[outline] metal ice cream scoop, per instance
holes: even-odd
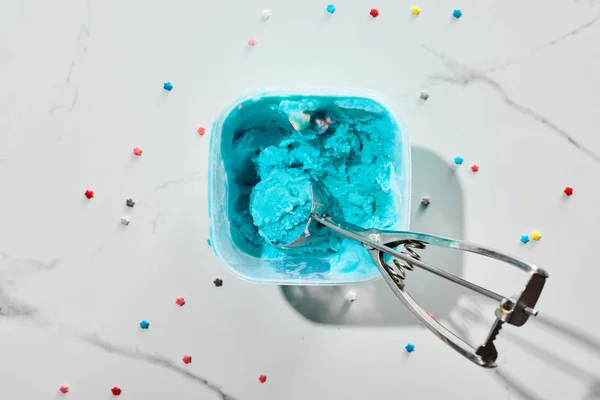
[[[307,244],[313,236],[311,233],[324,226],[347,238],[362,243],[369,253],[373,261],[394,293],[422,324],[448,345],[479,366],[490,368],[495,368],[498,355],[494,342],[504,322],[518,327],[524,325],[530,316],[536,316],[538,312],[534,308],[543,288],[548,275],[546,271],[534,265],[481,245],[427,234],[405,231],[387,231],[375,229],[364,229],[340,220],[334,220],[330,215],[332,203],[329,195],[321,183],[313,180],[311,187],[312,206],[304,232],[290,243],[279,245],[283,247],[295,247]],[[405,287],[406,271],[412,271],[415,267],[420,268],[499,302],[495,315],[496,319],[484,343],[476,349],[449,330],[428,314],[407,292]],[[452,248],[478,254],[505,262],[527,273],[529,278],[524,288],[518,295],[511,297],[501,295],[421,261],[414,249],[425,249],[429,245]],[[389,262],[383,257],[387,254],[392,257]]]

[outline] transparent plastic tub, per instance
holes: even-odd
[[[344,248],[342,252],[349,252],[354,261],[358,260],[359,268],[345,269],[340,254],[312,255],[267,259],[251,255],[235,243],[232,237],[232,224],[229,211],[236,183],[234,176],[228,176],[223,156],[231,146],[235,128],[231,126],[232,118],[242,118],[245,109],[266,99],[297,99],[305,97],[335,98],[336,104],[352,104],[357,100],[368,100],[369,106],[389,120],[394,129],[397,140],[394,144],[397,157],[392,167],[394,179],[392,183],[395,205],[399,218],[389,229],[409,230],[411,192],[410,147],[408,133],[403,119],[383,96],[370,90],[355,89],[318,88],[316,89],[274,89],[258,91],[242,96],[223,111],[213,124],[211,132],[208,190],[209,198],[210,237],[213,251],[229,270],[242,279],[253,282],[289,285],[329,285],[361,283],[379,279],[381,275],[362,246],[354,243]]]

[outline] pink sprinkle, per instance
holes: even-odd
[[[198,134],[202,136],[203,135],[205,134],[205,127],[201,126],[199,126],[197,130]]]
[[[177,297],[175,303],[180,306],[181,306],[185,305],[185,301],[183,297]]]
[[[248,45],[253,46],[254,46],[259,42],[255,39],[253,38],[248,41]]]
[[[134,147],[133,152],[136,156],[141,156],[143,152],[143,150],[139,147],[135,146],[137,147]]]

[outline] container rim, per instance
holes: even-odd
[[[404,209],[399,211],[405,216],[404,223],[400,230],[409,230],[411,213],[412,172],[411,145],[408,129],[408,125],[403,115],[394,104],[384,95],[379,92],[367,88],[318,86],[310,87],[276,87],[249,89],[245,90],[228,106],[218,115],[211,127],[209,148],[213,149],[217,145],[214,133],[220,130],[227,116],[241,104],[259,96],[263,97],[270,96],[275,97],[290,96],[357,97],[367,98],[375,101],[384,108],[400,129],[402,148],[401,156],[404,164],[404,172],[407,182],[405,194]],[[213,187],[215,176],[215,155],[213,151],[209,151],[208,164],[208,189],[207,193],[208,199],[209,235],[213,252],[228,271],[242,280],[253,283],[306,286],[334,286],[360,284],[372,282],[382,278],[381,273],[370,275],[364,279],[339,282],[331,281],[304,281],[300,279],[293,281],[256,279],[243,275],[226,263],[221,256],[219,241],[215,241],[212,222],[213,208],[210,188]]]

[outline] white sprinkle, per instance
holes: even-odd
[[[346,297],[349,302],[353,302],[356,301],[357,297],[357,294],[354,292],[348,292]]]
[[[121,217],[121,223],[126,226],[129,225],[129,224],[131,221],[130,217],[126,216],[122,216],[124,217]]]
[[[272,10],[268,8],[267,8],[262,11],[262,15],[265,20],[270,18],[272,14]]]

